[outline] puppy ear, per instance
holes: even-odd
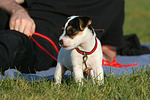
[[[79,19],[79,26],[82,31],[88,26],[91,25],[92,21],[89,17],[81,17],[77,18]]]

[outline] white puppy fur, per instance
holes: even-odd
[[[103,83],[104,79],[104,74],[102,66],[102,57],[103,57],[102,53],[101,44],[98,38],[96,38],[95,40],[95,34],[94,30],[89,29],[87,25],[82,32],[81,30],[76,36],[72,38],[69,36],[65,35],[66,33],[66,29],[68,25],[69,22],[75,20],[73,19],[77,18],[81,19],[80,18],[79,16],[72,16],[68,18],[68,20],[65,25],[64,30],[62,35],[61,35],[59,40],[63,41],[63,43],[59,53],[58,56],[57,61],[58,59],[57,64],[55,74],[54,73],[55,84],[61,84],[62,77],[66,70],[68,69],[73,72],[76,83],[79,82],[83,83],[84,76],[83,72],[87,71],[85,70],[87,69],[91,69],[89,74],[91,79],[92,77],[94,81],[96,78],[96,80],[98,83],[99,84]],[[96,39],[97,39],[97,47],[95,51],[92,54],[88,55],[87,56],[86,67],[84,62],[83,64],[83,55],[77,52],[78,51],[74,48],[79,48],[79,50],[87,52],[90,52],[95,46]],[[94,33],[92,33],[93,31]]]

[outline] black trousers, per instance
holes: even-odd
[[[53,59],[35,44],[32,39],[21,33],[13,30],[9,30],[8,24],[9,20],[9,15],[2,10],[0,8],[0,68],[2,73],[6,70],[10,68],[15,68],[22,72],[23,73],[35,73],[36,71],[45,70],[56,65],[56,61]],[[57,54],[55,50],[51,44],[49,42],[42,38],[37,36],[33,36],[34,39],[38,41],[40,38],[40,44],[43,45],[45,49],[49,52],[55,57],[57,58]],[[54,38],[53,40],[57,45],[57,39]],[[49,46],[44,46],[45,43],[46,44]],[[59,48],[58,44],[57,47]]]
[[[22,72],[30,72],[28,71],[34,72],[34,65],[33,67],[35,60],[35,56],[33,47],[32,42],[28,37],[18,32],[14,31],[7,30],[5,31],[0,31],[0,67],[2,71],[3,72],[9,68],[13,68],[15,67],[21,71]]]

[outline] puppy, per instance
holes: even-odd
[[[84,75],[83,73],[87,71],[89,71],[89,77],[97,80],[98,84],[99,84],[103,83],[104,79],[104,74],[102,66],[102,57],[103,57],[102,53],[101,44],[98,38],[96,38],[96,35],[94,30],[91,25],[92,22],[90,18],[86,17],[75,16],[71,16],[70,18],[69,16],[63,28],[63,34],[60,36],[59,41],[61,47],[57,60],[58,58],[56,69],[54,76],[55,82],[55,84],[61,84],[62,77],[66,70],[68,69],[72,71],[73,72],[76,83],[79,82],[83,83]]]

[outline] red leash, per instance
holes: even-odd
[[[116,62],[116,57],[114,57],[113,60],[113,62],[109,62],[109,61],[103,59],[102,61],[102,65],[105,66],[109,66],[117,68],[127,67],[139,65],[138,63],[135,63],[127,65],[121,65],[120,63]]]
[[[58,55],[59,51],[57,47],[53,41],[49,38],[44,35],[40,34],[41,33],[36,33],[36,32],[32,35],[36,35],[45,39],[51,43],[55,49]],[[51,57],[55,60],[57,61],[57,59],[52,55],[44,48],[31,36],[29,36],[39,47],[40,48],[45,52]]]
[[[127,65],[121,65],[120,63],[116,62],[116,57],[114,57],[113,62],[110,62],[103,59],[102,64],[104,66],[109,66],[117,68],[128,67],[138,65],[140,64],[136,63],[135,63]],[[51,43],[55,49],[58,55],[59,51],[56,45],[51,39],[46,36],[39,33],[34,32],[36,33],[32,34],[40,37],[41,37],[45,39]],[[57,58],[56,58],[52,55],[44,48],[31,36],[29,36],[39,47],[40,48],[45,52],[51,57],[55,60],[57,61]],[[96,30],[98,30],[97,28]]]

